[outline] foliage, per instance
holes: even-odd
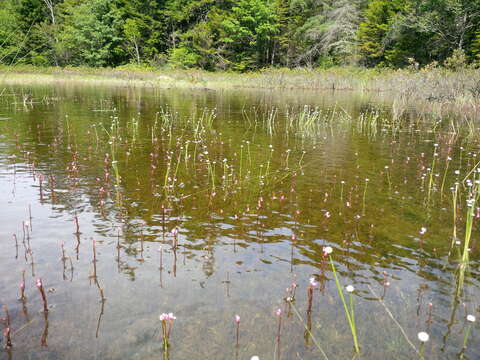
[[[60,42],[59,51],[65,63],[76,65],[101,66],[114,65],[121,64],[125,57],[124,51],[121,47],[123,22],[119,11],[111,1],[107,0],[93,0],[84,2],[78,5],[76,0],[66,0],[62,7],[64,21],[59,36]]]
[[[0,0],[0,64],[33,64],[39,66],[87,66],[100,67],[130,64],[159,66],[168,60],[173,67],[247,71],[269,67],[323,67],[362,64],[368,67],[380,66],[418,68],[434,62],[457,68],[460,54],[463,65],[480,60],[480,0]]]

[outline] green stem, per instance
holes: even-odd
[[[360,352],[356,332],[354,320],[351,315],[346,302],[340,282],[337,275],[336,269],[334,265],[331,255],[329,257],[332,270],[335,280],[338,292],[342,302],[347,320],[351,329],[352,335],[354,342],[355,351],[358,353]]]

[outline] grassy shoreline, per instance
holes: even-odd
[[[68,67],[64,68],[54,67],[37,67],[25,65],[26,66],[0,66],[0,84],[11,84],[44,82],[53,83],[66,81],[78,83],[82,83],[94,81],[115,84],[126,84],[134,86],[143,86],[191,88],[238,88],[294,89],[382,91],[398,91],[405,93],[413,91],[436,92],[439,97],[456,97],[462,93],[466,95],[478,86],[476,90],[480,96],[480,69],[462,69],[453,71],[442,68],[423,69],[419,71],[383,69],[369,69],[357,67],[341,67],[322,70],[302,68],[294,69],[266,69],[262,71],[245,73],[223,72],[209,72],[201,70],[163,70],[146,67],[128,66],[109,68]]]

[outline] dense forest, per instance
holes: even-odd
[[[8,65],[19,64],[32,64],[38,66],[86,66],[99,67],[132,64],[189,68],[194,67],[210,70],[228,70],[243,71],[271,67],[326,67],[338,65],[358,65],[370,67],[421,67],[429,64],[480,63],[480,0],[62,0],[0,0],[0,63]]]

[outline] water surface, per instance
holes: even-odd
[[[463,181],[478,161],[478,144],[441,125],[435,129],[416,123],[414,112],[407,112],[401,127],[391,123],[391,101],[381,95],[346,92],[193,91],[69,86],[61,87],[8,87],[0,98],[0,304],[8,305],[13,348],[0,354],[3,358],[56,359],[148,359],[164,357],[159,314],[172,311],[177,318],[170,340],[169,359],[249,359],[253,354],[263,359],[322,359],[312,335],[330,359],[350,359],[355,355],[352,337],[324,247],[329,245],[342,286],[354,285],[353,301],[362,359],[402,359],[419,358],[440,359],[461,357],[474,360],[480,356],[477,324],[466,321],[466,314],[478,315],[479,276],[478,223],[474,222],[468,271],[460,271],[459,260],[463,249],[468,188]],[[314,127],[295,125],[291,120],[318,111]],[[35,280],[42,278],[50,308],[46,316]],[[310,311],[306,294],[311,276],[319,281]],[[456,225],[457,238],[453,238],[454,228],[452,189],[459,182]],[[25,270],[26,300],[19,302],[21,273]],[[430,340],[422,347],[416,336],[419,331],[429,332]],[[234,315],[241,316],[238,348]],[[284,300],[293,294],[285,290],[298,284],[292,304]],[[278,334],[278,307],[283,311],[280,338]],[[468,349],[461,351],[469,327]],[[460,273],[466,277],[461,287]]]

